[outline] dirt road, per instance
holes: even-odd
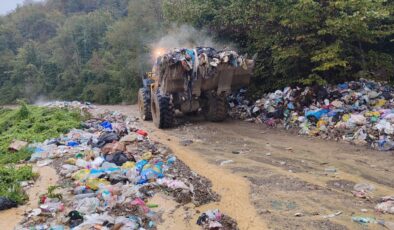
[[[196,118],[193,122],[181,120],[177,128],[166,130],[157,130],[151,122],[143,122],[143,126],[159,141],[169,146],[177,156],[198,173],[209,178],[213,183],[213,189],[221,195],[221,201],[215,205],[239,222],[241,229],[358,229],[363,227],[351,221],[352,216],[374,217],[378,220],[394,221],[394,215],[375,213],[374,207],[381,196],[394,195],[394,154],[371,150],[359,146],[292,135],[285,131],[239,121],[227,121],[223,123],[209,123]],[[374,189],[369,200],[355,197],[351,192],[356,183],[365,183],[373,185]],[[104,106],[100,109],[116,110],[133,115],[138,115],[137,106]],[[384,229],[377,224],[369,224],[367,229]],[[328,218],[326,215],[341,212],[338,216]],[[188,145],[182,140],[193,140],[192,144]]]

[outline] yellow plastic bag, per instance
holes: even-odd
[[[84,181],[89,177],[90,171],[89,169],[83,169],[81,170],[80,170],[74,173],[72,176],[73,179],[76,180],[83,182]]]
[[[327,124],[328,123],[324,120],[319,120],[317,123],[317,128],[319,128],[323,126],[326,126]]]
[[[149,161],[152,157],[152,153],[150,152],[146,152],[142,155],[142,159]]]
[[[386,104],[386,100],[384,99],[380,99],[380,101],[379,99],[375,105],[375,107],[381,107],[385,105]]]
[[[121,168],[126,169],[134,168],[135,166],[135,162],[129,161],[125,162],[121,167]]]
[[[346,122],[350,119],[350,115],[348,114],[344,114],[342,118],[342,120]]]
[[[380,113],[376,111],[369,111],[365,113],[365,116],[368,117],[380,117]]]
[[[69,158],[64,162],[68,164],[75,165],[76,163],[76,159],[74,158]]]
[[[92,179],[88,179],[86,183],[86,186],[93,190],[98,190],[100,186],[104,186],[109,185],[111,184],[106,180],[101,178],[102,179],[94,178],[90,178]]]

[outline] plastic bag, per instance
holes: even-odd
[[[80,170],[76,172],[72,175],[72,178],[75,180],[77,180],[81,182],[86,181],[88,179],[90,172],[90,170],[88,169],[83,169],[81,170]]]
[[[8,198],[4,197],[0,197],[0,210],[4,210],[12,208],[17,207],[17,203],[14,201]]]
[[[86,215],[86,214],[90,214],[95,213],[97,208],[99,207],[100,203],[99,199],[95,197],[91,197],[93,198],[87,198],[79,200],[75,200],[74,203],[75,210]]]
[[[110,182],[108,182],[108,181],[104,179],[92,178],[93,179],[88,179],[86,183],[86,186],[93,190],[98,190],[100,186],[105,186],[110,184]]]

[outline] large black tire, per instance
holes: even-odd
[[[140,116],[142,120],[147,121],[152,120],[151,105],[151,99],[150,90],[145,88],[140,88],[138,94],[138,104],[140,112]]]
[[[151,101],[152,115],[153,121],[156,126],[157,127],[161,129],[170,128],[173,126],[174,120],[174,110],[170,97],[162,95],[159,93],[153,93],[151,96]]]
[[[206,119],[206,120],[214,122],[220,122],[225,120],[227,115],[227,98],[223,95],[219,96],[215,95],[208,95],[206,104],[203,108],[203,112]]]

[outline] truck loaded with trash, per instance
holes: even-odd
[[[8,0],[0,3],[0,230],[314,230],[394,230],[394,0],[339,0],[323,1],[279,0],[275,1],[163,0]]]
[[[144,80],[144,87],[139,90],[138,102],[142,120],[148,120],[153,119],[154,124],[159,128],[169,128],[173,126],[176,109],[184,114],[191,114],[201,111],[207,120],[215,122],[223,121],[227,115],[227,97],[235,90],[248,86],[254,67],[254,60],[247,59],[247,55],[243,56],[232,50],[219,50],[209,47],[198,47],[194,49],[183,48],[174,50],[157,58],[152,68],[152,72],[147,74]]]

